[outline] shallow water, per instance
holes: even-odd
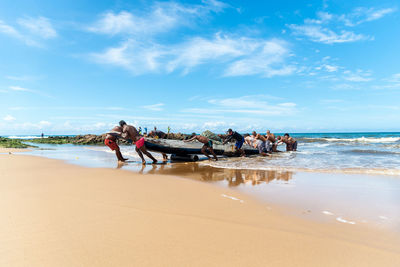
[[[142,165],[140,159],[132,146],[121,146],[122,155],[129,157],[130,161],[124,164],[118,164],[114,153],[106,147],[100,146],[50,145],[40,145],[40,149],[34,149],[28,154],[64,160],[70,163],[91,167],[119,168],[145,174],[155,174],[172,175],[215,184],[216,186],[228,187],[239,192],[249,194],[265,202],[267,210],[282,206],[281,211],[303,217],[323,221],[348,224],[354,226],[366,224],[381,227],[388,227],[396,230],[400,230],[400,209],[398,205],[400,201],[400,176],[395,175],[357,174],[351,174],[326,172],[294,172],[289,168],[281,167],[274,169],[260,169],[248,168],[252,163],[256,166],[261,165],[270,159],[258,158],[240,158],[224,159],[219,162],[205,160],[195,163],[171,163],[151,165]],[[284,153],[280,157],[296,160],[294,153]],[[157,153],[152,153],[161,161],[162,157]],[[230,199],[235,200],[237,196],[226,195]],[[217,164],[225,165],[223,168],[213,166]]]
[[[211,166],[221,168],[228,168],[264,170],[276,170],[307,171],[375,174],[400,175],[400,133],[345,133],[325,134],[296,134],[292,135],[298,140],[298,151],[294,152],[281,153],[275,154],[271,157],[246,158],[241,160],[231,159],[215,162],[205,163]],[[284,151],[286,146],[282,145],[278,149]]]

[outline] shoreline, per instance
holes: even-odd
[[[33,149],[25,148],[10,148],[0,147],[0,154],[5,153],[18,153],[25,152],[29,152]]]
[[[299,265],[310,266],[354,266],[379,265],[394,266],[400,263],[400,239],[390,231],[379,231],[362,226],[344,225],[311,222],[268,209],[265,204],[245,194],[233,190],[174,176],[148,174],[144,175],[122,170],[87,168],[69,164],[58,160],[22,155],[7,155],[0,155],[1,186],[2,208],[0,234],[3,238],[0,252],[2,264],[9,266],[18,265],[42,266],[83,265],[131,265],[135,263],[143,265],[230,265],[287,266]]]

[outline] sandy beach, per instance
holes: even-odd
[[[26,152],[30,151],[30,149],[22,148],[8,148],[0,147],[0,153],[13,153]]]
[[[23,155],[0,155],[0,203],[1,207],[0,228],[0,265],[7,266],[267,266],[400,266],[400,240],[397,234],[387,231],[352,225],[314,222],[284,215],[280,211],[267,209],[266,205],[250,197],[231,190],[173,176],[157,175],[143,175],[122,170],[86,168],[69,164],[56,160]]]

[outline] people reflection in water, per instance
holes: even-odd
[[[226,181],[228,185],[233,187],[245,184],[250,184],[254,186],[265,183],[269,183],[273,181],[280,181],[287,182],[292,179],[293,173],[289,171],[261,170],[226,169],[207,166],[203,166],[197,163],[177,163],[173,164],[157,165],[150,166],[146,165],[140,166],[137,171],[140,173],[156,174],[171,175],[209,182],[221,182]],[[117,168],[123,167],[125,168],[129,168],[130,164],[120,164]],[[139,167],[136,163],[134,166]]]
[[[249,184],[256,185],[264,183],[269,183],[274,180],[279,181],[283,181],[288,182],[292,177],[292,172],[287,171],[257,170],[226,170],[224,174],[227,174],[225,178],[228,182],[228,186],[237,186],[241,184]]]

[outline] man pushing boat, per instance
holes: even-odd
[[[127,159],[128,158],[123,158],[122,153],[121,155],[120,149],[117,143],[117,139],[122,137],[122,127],[118,126],[115,126],[111,131],[107,132],[106,137],[104,141],[105,145],[106,145],[113,151],[115,151],[117,159],[122,162],[126,161]]]
[[[122,128],[122,135],[125,139],[132,140],[133,143],[135,143],[136,147],[135,149],[142,161],[142,164],[146,164],[146,162],[143,155],[144,154],[152,160],[153,160],[153,164],[157,163],[157,160],[153,157],[151,153],[147,151],[145,144],[145,140],[143,136],[140,135],[135,127],[131,125],[127,125],[125,121],[121,120],[119,124]]]
[[[186,142],[190,142],[196,140],[204,144],[201,150],[202,153],[207,156],[207,158],[211,159],[211,158],[207,152],[208,149],[213,156],[216,161],[218,161],[218,159],[213,149],[213,142],[208,138],[204,136],[200,135],[196,135],[196,133],[192,133],[192,135],[190,139],[186,140],[183,141]]]
[[[243,136],[237,132],[232,130],[233,129],[228,129],[227,133],[229,134],[223,143],[224,144],[225,144],[231,140],[233,139],[236,140],[235,147],[236,151],[240,152],[242,157],[246,156],[245,155],[245,153],[243,149],[242,148],[244,141],[245,141]]]

